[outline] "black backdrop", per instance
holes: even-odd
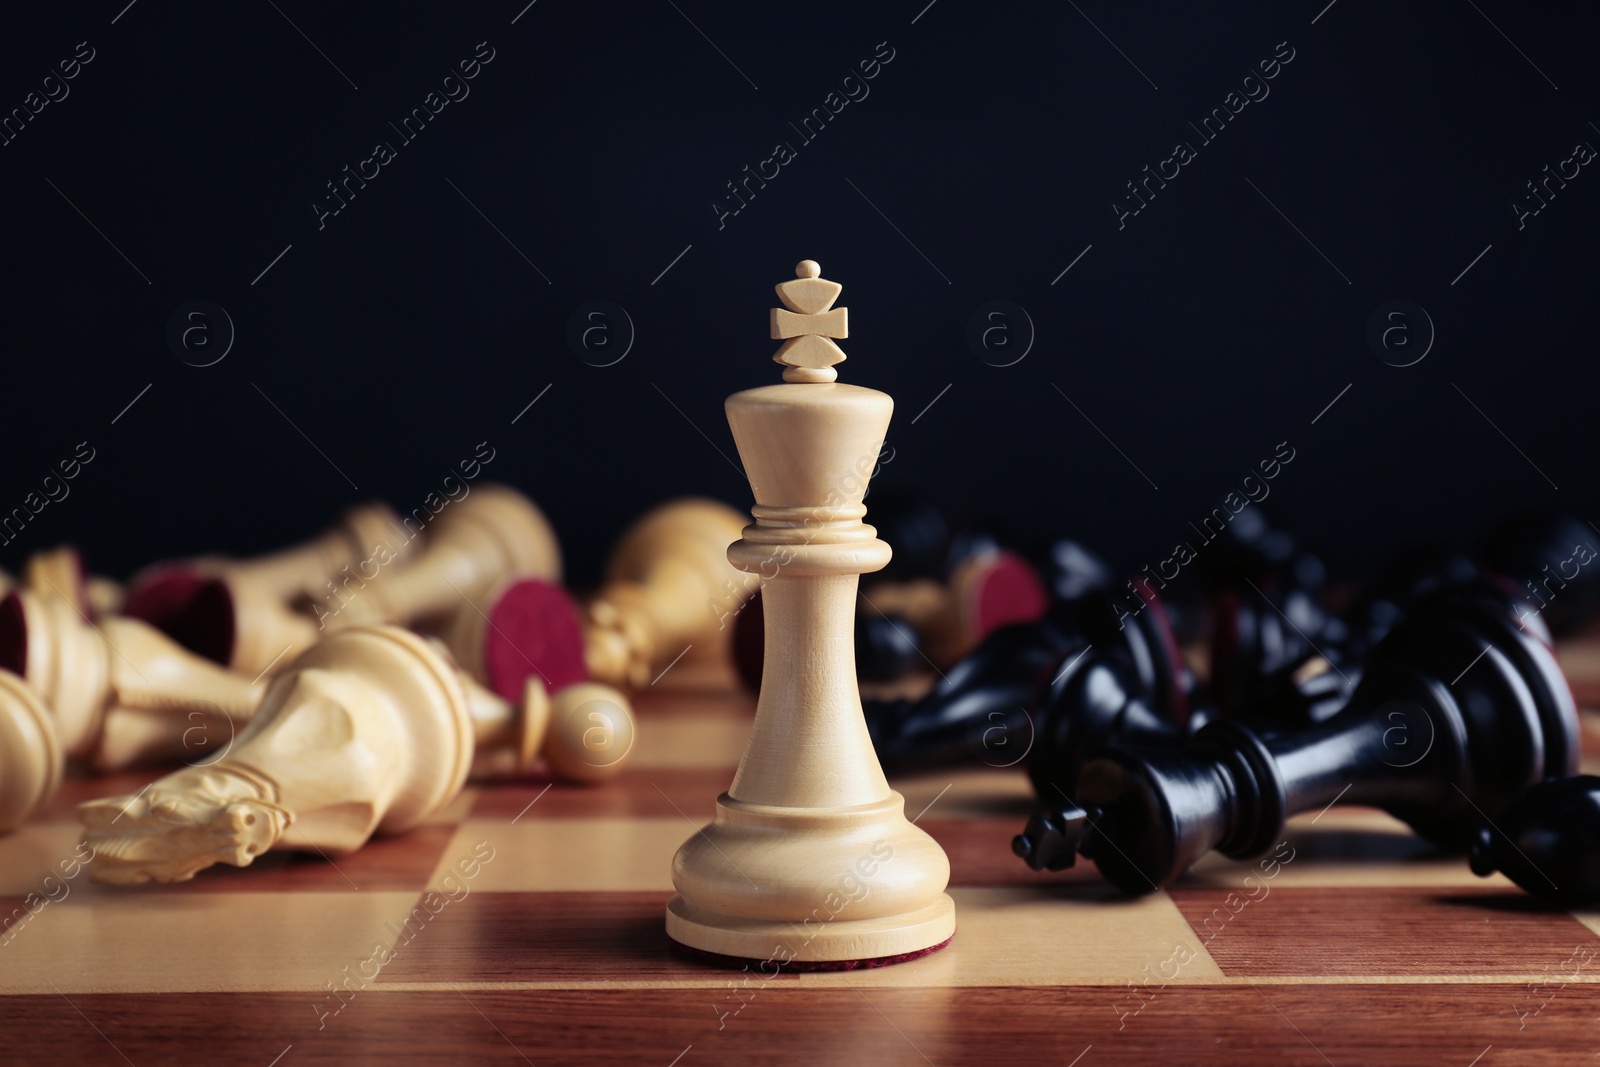
[[[607,544],[634,514],[671,495],[701,493],[748,505],[720,404],[729,391],[777,380],[765,324],[772,288],[805,256],[842,284],[853,327],[842,377],[897,397],[881,484],[921,489],[1032,534],[1074,533],[1133,568],[1164,558],[1175,539],[1285,441],[1296,456],[1271,483],[1266,505],[1351,574],[1406,537],[1474,537],[1505,508],[1549,504],[1596,521],[1594,295],[1600,175],[1573,146],[1600,146],[1596,20],[1584,5],[1350,0],[1239,4],[980,3],[746,4],[709,0],[408,5],[116,0],[7,13],[0,43],[0,112],[12,117],[0,155],[6,319],[0,515],[55,495],[0,552],[0,566],[61,540],[80,543],[97,569],[120,575],[152,558],[215,548],[252,553],[311,533],[351,500],[380,496],[409,511],[485,440],[495,456],[483,474],[527,489],[556,521],[578,582],[594,581]],[[736,215],[726,186],[748,168],[772,176]],[[568,342],[570,319],[610,301],[588,348]],[[348,168],[374,176],[339,210],[327,187]],[[94,457],[70,483],[43,480],[83,443]],[[410,142],[395,127],[429,102],[439,109]],[[816,108],[829,120],[809,142],[796,127]],[[1553,172],[1542,211],[1525,186]],[[168,340],[175,313],[193,333]],[[365,164],[382,141],[394,158]]]

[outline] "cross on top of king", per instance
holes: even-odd
[[[848,337],[847,308],[831,308],[843,289],[840,284],[820,278],[820,265],[814,260],[804,260],[795,267],[796,279],[777,284],[774,289],[786,308],[772,308],[770,314],[771,338],[786,341],[774,355],[774,361],[784,365],[783,379],[787,382],[816,383],[834,382],[838,376],[833,366],[847,358],[845,352],[831,339]]]

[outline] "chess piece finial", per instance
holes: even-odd
[[[846,359],[846,355],[832,339],[848,338],[847,308],[831,308],[843,289],[841,284],[820,278],[820,264],[808,258],[795,267],[796,279],[778,284],[775,289],[785,307],[770,309],[771,338],[786,341],[774,355],[774,361],[784,365],[783,380],[792,383],[827,383],[837,380],[834,365]]]
[[[566,783],[595,784],[612,778],[625,767],[635,741],[635,722],[629,701],[619,690],[594,682],[576,682],[551,692],[537,674],[527,677],[519,703],[506,699],[466,675],[462,679],[474,731],[476,750],[473,777],[480,780],[504,780],[528,776],[542,762],[552,776]]]
[[[822,343],[784,346],[785,382],[748,390],[727,398],[727,416],[755,496],[754,520],[725,554],[735,568],[762,576],[765,646],[761,691],[748,746],[729,790],[717,799],[715,820],[682,846],[672,864],[676,896],[667,904],[667,934],[692,951],[759,961],[777,954],[800,965],[823,967],[864,960],[891,962],[930,951],[951,939],[955,923],[948,859],[934,840],[905,817],[903,797],[890,788],[872,748],[856,683],[853,626],[859,576],[886,566],[891,550],[865,522],[863,498],[893,410],[893,399],[879,391],[835,382],[831,365],[843,356],[824,336],[844,336],[843,313],[822,315],[840,289],[808,261],[777,291],[798,316],[774,312],[774,335]]]
[[[81,612],[88,614],[93,612],[88,593],[87,578],[80,553],[70,545],[34,552],[27,560],[23,569],[21,586],[42,597],[56,596],[68,600]]]

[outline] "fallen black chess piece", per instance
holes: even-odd
[[[1072,867],[1077,854],[1088,856],[1111,882],[1128,893],[1150,892],[1173,881],[1210,850],[1241,860],[1261,855],[1280,839],[1288,816],[1342,802],[1382,807],[1437,844],[1462,849],[1476,840],[1481,821],[1497,817],[1521,791],[1547,778],[1576,773],[1579,754],[1577,714],[1570,691],[1547,644],[1528,633],[1494,600],[1458,595],[1428,607],[1396,626],[1374,651],[1348,706],[1323,724],[1271,735],[1225,718],[1210,722],[1180,747],[1113,744],[1083,766],[1073,802],[1053,803],[1035,815],[1012,846],[1035,870]]]

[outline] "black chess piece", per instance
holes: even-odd
[[[1115,573],[1107,562],[1090,548],[1071,538],[1060,538],[1050,543],[1038,556],[1038,570],[1052,602],[1075,602],[1112,591],[1115,584]]]
[[[1261,700],[1257,689],[1262,680],[1290,671],[1318,655],[1333,664],[1344,658],[1345,634],[1342,621],[1327,608],[1322,588],[1301,583],[1288,573],[1268,580],[1249,589],[1221,590],[1213,600],[1210,659],[1211,667],[1210,689],[1221,707],[1232,711]]]
[[[1204,702],[1195,679],[1183,662],[1165,620],[1159,599],[1150,593],[1150,608],[1136,617],[1119,617],[1106,593],[1099,591],[1075,601],[1058,601],[1044,620],[1000,628],[948,672],[931,693],[917,701],[865,701],[866,719],[881,763],[890,774],[977,764],[1000,768],[1025,764],[1042,799],[1070,796],[1078,767],[1113,737],[1175,743],[1183,738],[1193,708]]]
[[[1514,799],[1501,815],[1478,828],[1470,847],[1471,870],[1483,877],[1499,871],[1529,893],[1563,907],[1581,907],[1600,903],[1600,776],[1582,775],[1541,781]]]
[[[1288,815],[1343,802],[1382,807],[1437,844],[1460,848],[1470,843],[1479,820],[1500,813],[1519,791],[1543,779],[1576,771],[1579,729],[1572,697],[1550,650],[1497,607],[1470,598],[1440,609],[1422,611],[1396,626],[1374,652],[1349,705],[1325,724],[1270,736],[1233,720],[1215,719],[1177,749],[1115,744],[1082,767],[1074,803],[1058,803],[1037,814],[1012,846],[1035,869],[1064,869],[1081,853],[1094,860],[1104,876],[1127,893],[1143,893],[1167,884],[1212,849],[1239,860],[1263,854],[1280,838]]]
[[[882,766],[890,775],[959,765],[977,761],[993,766],[1013,766],[1033,748],[1034,732],[1030,711],[1042,676],[1068,651],[1086,648],[1081,638],[1048,621],[1003,627],[988,636],[974,651],[951,668],[931,693],[918,700],[863,701],[867,724]]]
[[[1287,656],[1276,669],[1252,677],[1227,710],[1231,717],[1276,724],[1279,729],[1297,728],[1326,720],[1343,707],[1361,676],[1364,663],[1373,649],[1399,621],[1420,610],[1442,610],[1467,602],[1494,606],[1547,645],[1552,638],[1533,606],[1503,577],[1482,571],[1467,556],[1445,545],[1430,542],[1399,554],[1343,615],[1338,626],[1325,626],[1313,651],[1299,650],[1304,659]]]
[[[1209,591],[1241,587],[1294,569],[1296,565],[1320,569],[1320,562],[1304,552],[1292,534],[1282,527],[1273,523],[1262,505],[1250,504],[1234,515],[1229,523],[1202,545],[1196,555],[1196,575],[1202,587]],[[1306,572],[1299,579],[1308,584],[1320,584],[1323,575]]]
[[[1485,540],[1483,552],[1487,566],[1511,579],[1534,604],[1534,610],[1545,618],[1552,633],[1563,638],[1577,632],[1600,613],[1600,533],[1576,518],[1551,512],[1537,511],[1514,515],[1497,526]]]
[[[1396,554],[1343,615],[1348,638],[1343,652],[1347,660],[1360,662],[1393,627],[1430,597],[1445,589],[1467,585],[1484,579],[1475,561],[1450,545],[1436,540],[1414,545]]]
[[[1292,692],[1295,670],[1315,657],[1338,664],[1348,636],[1343,620],[1331,610],[1327,600],[1326,569],[1320,558],[1300,546],[1290,533],[1271,524],[1259,506],[1245,508],[1200,557],[1199,581],[1207,589],[1210,649],[1209,690],[1219,709],[1231,715],[1244,714],[1247,707],[1275,707],[1281,697]]]

